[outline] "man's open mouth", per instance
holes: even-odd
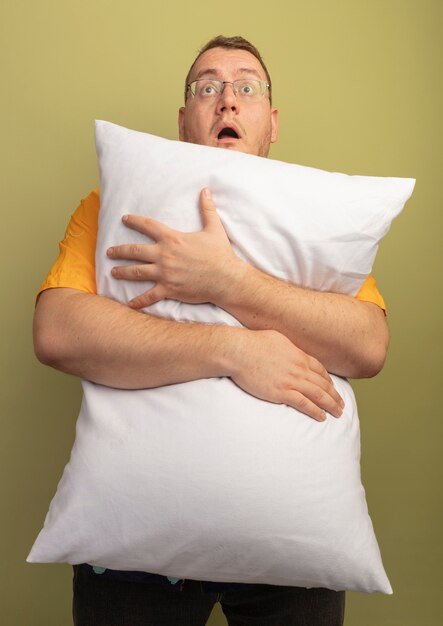
[[[221,139],[227,137],[232,138],[239,139],[239,136],[237,132],[232,128],[228,127],[223,127],[220,131],[218,135],[218,139]]]

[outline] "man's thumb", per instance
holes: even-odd
[[[204,228],[214,226],[220,224],[220,220],[217,213],[215,205],[213,201],[211,192],[209,188],[207,187],[202,189],[200,196],[200,207]]]

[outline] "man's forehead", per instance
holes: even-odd
[[[203,53],[197,60],[192,70],[190,80],[195,80],[199,78],[211,76],[215,78],[228,79],[249,75],[255,76],[260,79],[266,80],[266,75],[261,65],[254,55],[245,50],[235,49],[213,48]]]

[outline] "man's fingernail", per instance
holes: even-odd
[[[114,248],[112,247],[111,247],[107,249],[107,255],[111,256],[114,252]]]
[[[207,199],[211,199],[211,192],[209,188],[207,187],[203,189],[203,193],[204,195]]]
[[[127,222],[129,217],[128,215],[123,215],[122,217],[122,221],[125,222]]]

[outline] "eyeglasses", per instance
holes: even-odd
[[[228,81],[222,81],[211,79],[200,79],[192,82],[187,85],[187,89],[189,89],[193,98],[202,101],[215,99],[223,93],[226,84],[231,85],[235,96],[246,102],[256,102],[261,101],[270,85],[262,80],[254,79],[240,79],[232,82]]]

